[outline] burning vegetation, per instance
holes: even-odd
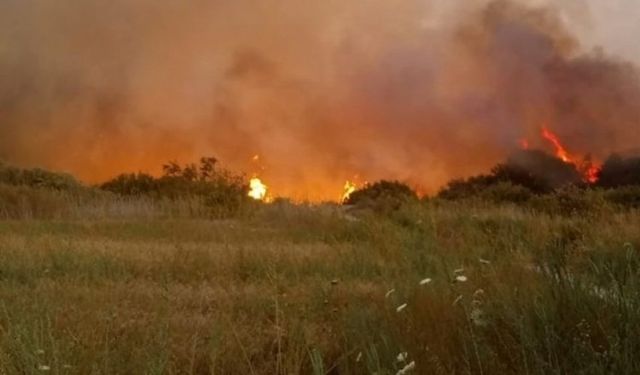
[[[40,12],[43,2],[2,2],[0,11],[0,73],[0,157],[18,165],[36,165],[70,172],[87,182],[100,183],[120,173],[141,171],[156,177],[164,174],[160,167],[165,160],[193,160],[199,156],[214,153],[231,169],[257,175],[272,195],[314,201],[344,199],[342,187],[356,172],[373,181],[384,179],[404,181],[432,194],[452,179],[476,174],[507,158],[520,138],[524,148],[551,148],[563,161],[575,164],[589,183],[596,179],[597,165],[614,152],[626,153],[640,144],[640,83],[637,66],[584,42],[572,14],[560,1],[534,7],[522,1],[442,2],[373,0],[365,7],[359,2],[316,2],[284,0],[284,5],[253,11],[256,5],[246,0],[177,5],[172,2],[87,1],[70,6],[55,3]],[[249,158],[258,152],[269,173],[254,169],[255,163]]]

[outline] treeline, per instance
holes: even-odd
[[[219,217],[233,215],[252,202],[247,195],[248,187],[244,178],[218,166],[218,161],[211,157],[203,157],[196,163],[181,165],[176,162],[170,162],[164,165],[162,175],[157,177],[144,173],[122,174],[102,184],[91,186],[83,184],[68,174],[52,172],[37,168],[20,168],[0,162],[0,217],[20,218],[25,217],[48,217],[67,214],[71,207],[86,206],[100,202],[130,202],[144,200],[148,202],[171,202],[186,203],[208,213],[207,215]]]
[[[613,154],[599,169],[596,182],[586,182],[579,166],[564,162],[557,158],[538,150],[525,150],[513,154],[504,162],[496,165],[487,173],[451,181],[433,197],[421,197],[423,201],[458,202],[480,204],[513,204],[540,212],[564,215],[583,214],[618,208],[640,208],[640,158],[634,157],[625,158]],[[406,204],[420,199],[408,185],[395,181],[382,181],[367,186],[353,193],[344,203],[359,208],[370,209],[377,212],[386,212],[393,211]]]

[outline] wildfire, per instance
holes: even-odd
[[[249,189],[248,196],[256,200],[265,201],[267,200],[267,194],[268,188],[259,178],[255,177],[250,180],[249,185]]]
[[[345,182],[344,189],[343,187],[344,191],[343,194],[341,198],[341,202],[343,202],[347,201],[351,194],[357,189],[357,185],[353,182],[348,180]]]
[[[584,157],[582,158],[571,155],[571,154],[562,143],[557,135],[550,130],[547,126],[543,126],[541,130],[541,136],[550,143],[551,143],[555,150],[555,156],[564,162],[574,165],[582,175],[584,180],[590,183],[594,183],[597,182],[600,167],[593,163],[589,156]],[[522,139],[520,142],[520,146],[525,150],[529,148],[528,140]]]

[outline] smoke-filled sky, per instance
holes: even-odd
[[[229,169],[260,174],[274,194],[304,199],[339,198],[344,181],[358,175],[360,180],[399,179],[430,193],[452,178],[482,172],[511,152],[524,137],[534,146],[546,147],[538,134],[543,123],[556,132],[572,152],[602,159],[612,152],[637,149],[640,138],[640,77],[635,64],[640,63],[640,9],[635,0],[491,1],[445,0],[189,0],[1,0],[0,5],[0,158],[18,165],[35,165],[68,171],[89,182],[99,182],[122,172],[158,172],[165,160],[193,161],[202,156],[215,156]],[[261,155],[259,163],[250,161],[255,154]]]

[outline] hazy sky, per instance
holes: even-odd
[[[553,2],[567,10],[567,17],[571,17],[572,11],[577,12],[573,25],[586,43],[603,46],[609,52],[640,62],[640,44],[637,38],[640,33],[640,0],[558,0]],[[582,19],[580,8],[586,2],[588,6],[588,10]]]

